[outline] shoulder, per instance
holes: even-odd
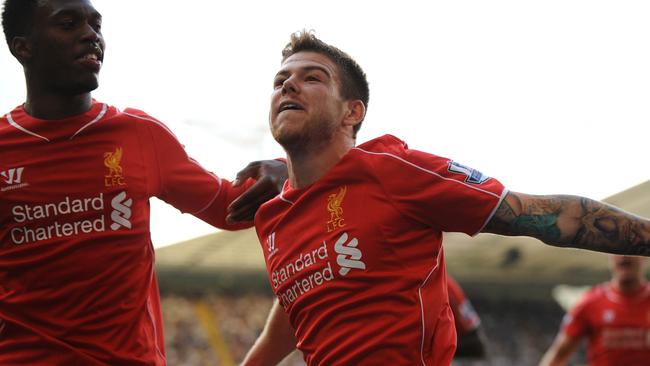
[[[162,122],[156,118],[141,110],[133,108],[127,108],[119,113],[121,117],[130,120],[130,122],[137,123],[150,129],[156,130],[170,134],[175,137],[174,133]]]
[[[153,117],[147,113],[141,110],[133,108],[125,108],[120,114],[125,118],[129,118],[135,121],[149,122],[159,124],[163,124],[159,120]]]
[[[423,160],[429,162],[434,161],[447,163],[449,159],[427,152],[409,148],[408,144],[399,138],[389,134],[386,134],[359,145],[352,150],[368,158],[375,157],[383,161],[387,159],[389,160],[400,161],[409,164],[417,164]]]
[[[387,134],[365,142],[354,148],[354,150],[360,153],[369,155],[378,154],[390,155],[391,154],[398,156],[404,155],[408,149],[408,145],[402,140],[392,135]]]
[[[607,284],[603,283],[595,286],[586,291],[578,301],[574,307],[573,312],[583,312],[587,311],[594,306],[596,306],[604,299],[606,299],[606,288]]]

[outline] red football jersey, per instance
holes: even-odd
[[[456,336],[448,300],[443,250],[441,244],[443,231],[457,231],[475,235],[486,224],[507,191],[498,181],[448,159],[409,149],[406,144],[392,136],[384,136],[354,148],[317,182],[303,189],[295,189],[286,184],[282,194],[262,206],[256,217],[257,233],[263,247],[270,283],[280,303],[288,313],[298,341],[297,346],[304,354],[308,365],[444,365],[450,363],[454,353]]]
[[[30,117],[21,106],[0,119],[0,299],[0,365],[165,365],[160,304],[154,269],[154,250],[150,239],[149,216],[149,198],[155,196],[218,227],[233,228],[225,224],[226,207],[243,189],[232,189],[230,183],[215,176],[190,159],[174,136],[164,125],[139,110],[122,111],[96,101],[86,114],[60,120],[41,120]]]
[[[451,276],[447,276],[448,291],[450,307],[451,307],[455,322],[455,327],[458,334],[464,334],[477,329],[480,325],[480,318],[470,302],[465,295],[461,287]]]
[[[617,290],[611,284],[605,283],[590,289],[564,319],[564,332],[573,338],[588,337],[588,350],[587,354],[589,365],[594,366],[645,366],[650,364],[650,284],[646,284],[636,295],[625,295]]]

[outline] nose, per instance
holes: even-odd
[[[284,81],[282,85],[282,94],[285,95],[291,93],[299,93],[299,88],[293,76],[292,76],[284,80]]]
[[[83,28],[82,40],[85,42],[93,43],[99,47],[101,47],[102,39],[103,39],[100,31],[93,26],[92,24],[86,23],[86,24]]]

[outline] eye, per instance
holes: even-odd
[[[62,29],[67,30],[73,29],[75,25],[75,21],[72,19],[64,19],[59,22],[59,25]]]
[[[320,78],[314,75],[308,75],[305,79],[306,81],[319,82],[321,81]]]
[[[276,89],[282,87],[284,82],[287,79],[281,78],[276,78],[273,83],[274,89]]]

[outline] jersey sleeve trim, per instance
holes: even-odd
[[[504,188],[498,202],[497,203],[490,214],[486,219],[484,223],[478,231],[471,235],[472,237],[477,235],[483,231],[483,230],[487,225],[493,217],[505,198],[509,191],[507,188]]]
[[[365,150],[358,147],[353,148],[365,153],[373,155],[381,155],[390,157],[402,162],[410,166],[430,174],[435,176],[443,180],[454,182],[462,185],[466,187],[492,196],[496,198],[502,198],[501,196],[491,192],[479,188],[468,184],[464,182],[461,182],[455,179],[445,177],[437,173],[422,167],[402,158],[395,155],[389,153],[379,152],[374,152]]]
[[[203,212],[209,208],[214,202],[217,199],[221,192],[222,188],[222,184],[221,179],[217,177],[213,174],[209,172],[211,177],[212,177],[216,180],[218,184],[218,188],[215,194],[211,200],[202,208],[201,209],[196,211],[197,212],[190,212],[190,214],[195,215],[197,215]],[[197,162],[191,159],[190,160],[190,161],[200,166],[201,167]]]

